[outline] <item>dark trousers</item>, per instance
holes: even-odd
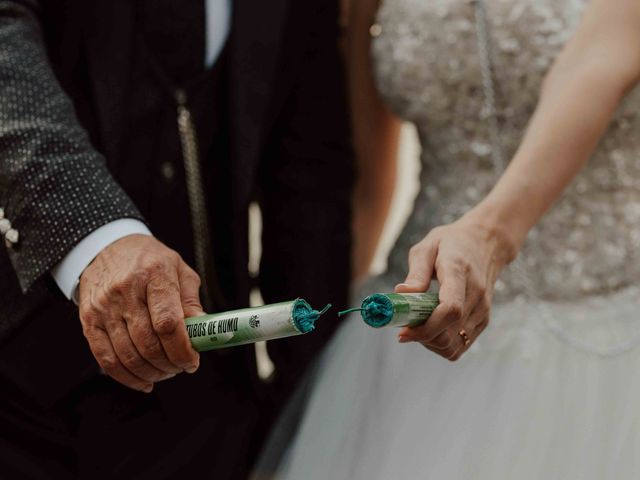
[[[49,410],[36,404],[19,392],[5,389],[0,396],[0,468],[2,479],[113,479],[117,478],[156,479],[186,478],[190,474],[203,478],[240,479],[247,477],[260,437],[257,430],[258,414],[249,402],[228,391],[221,391],[213,403],[197,396],[183,403],[167,401],[165,397],[169,389],[181,390],[188,396],[190,379],[171,385],[156,385],[157,393],[146,395],[121,387],[106,377],[96,377]]]
[[[31,323],[0,350],[0,478],[9,480],[18,479],[162,479],[185,478],[190,474],[203,478],[234,479],[246,478],[266,432],[272,413],[257,398],[256,388],[246,381],[248,365],[243,360],[247,353],[238,348],[225,354],[209,352],[202,355],[200,369],[193,375],[183,374],[157,385],[151,394],[139,393],[122,386],[96,371],[72,387],[69,378],[87,373],[85,352],[73,354],[71,346],[84,343],[77,319],[52,315]],[[68,348],[52,339],[68,338]]]

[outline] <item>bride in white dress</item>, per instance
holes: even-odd
[[[424,326],[397,331],[368,329],[355,315],[348,318],[320,362],[295,429],[286,415],[282,429],[294,435],[273,477],[292,480],[461,479],[640,479],[640,267],[640,91],[633,89],[640,78],[640,3],[636,0],[383,0],[374,21],[374,0],[357,0],[354,7],[352,60],[359,69],[369,64],[364,48],[371,44],[371,85],[363,73],[352,77],[356,121],[356,139],[361,156],[370,161],[363,170],[363,182],[387,172],[396,128],[369,93],[374,82],[392,112],[416,124],[423,149],[421,187],[411,216],[390,257],[386,274],[367,280],[354,299],[374,292],[425,291],[432,276],[439,280],[441,304]],[[363,36],[373,22],[371,42]]]

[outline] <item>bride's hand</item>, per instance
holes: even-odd
[[[451,224],[435,228],[421,241],[412,247],[409,253],[409,273],[404,283],[397,285],[395,291],[399,293],[426,292],[432,278],[437,278],[440,284],[440,303],[426,323],[420,326],[401,329],[398,340],[402,343],[416,341],[443,357],[453,361],[457,360],[488,325],[494,285],[500,272],[513,258],[516,250],[508,239],[498,229],[489,226],[471,213]]]

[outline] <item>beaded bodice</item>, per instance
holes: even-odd
[[[490,125],[483,110],[484,99],[472,3],[466,0],[384,0],[376,17],[382,33],[373,40],[372,50],[378,87],[392,109],[402,117],[416,123],[423,149],[422,158],[421,188],[412,214],[389,259],[389,272],[400,277],[406,272],[407,250],[435,226],[455,220],[485,196],[496,181],[491,159]],[[538,226],[533,229],[521,254],[530,282],[539,296],[551,300],[570,300],[617,291],[640,284],[640,133],[640,89],[636,89],[624,101],[593,158]],[[534,110],[545,73],[575,29],[587,0],[487,0],[488,22],[493,49],[498,117],[504,151],[508,159],[514,153]],[[503,301],[525,291],[513,269],[506,269],[497,285],[497,298]]]

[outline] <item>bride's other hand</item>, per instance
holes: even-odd
[[[436,278],[440,284],[440,303],[426,323],[412,328],[404,327],[399,334],[400,343],[419,342],[430,350],[452,361],[459,359],[488,324],[495,282],[502,269],[514,258],[516,250],[511,240],[488,222],[471,212],[452,224],[435,228],[409,251],[409,273],[404,283],[397,285],[395,291],[399,293],[425,292],[432,278]]]

